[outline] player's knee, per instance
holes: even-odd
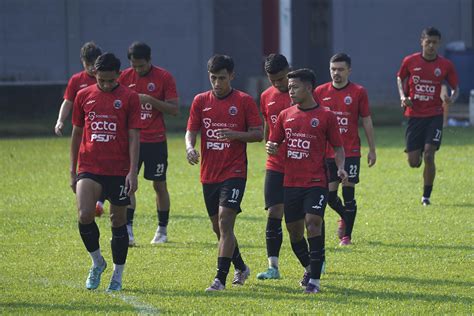
[[[323,221],[319,222],[319,223],[315,221],[307,223],[306,227],[308,236],[320,236],[322,233],[322,222]]]
[[[422,162],[421,157],[409,157],[408,159],[408,163],[411,168],[418,168],[420,167]]]
[[[435,153],[431,151],[426,151],[428,152],[425,152],[424,156],[424,160],[425,164],[434,164],[435,157]]]
[[[219,218],[219,231],[222,237],[230,234],[233,232],[233,228],[232,223],[234,222],[230,219],[224,216],[223,216]]]
[[[297,227],[293,227],[291,224],[287,224],[287,229],[290,241],[291,242],[297,242],[301,240],[304,236],[304,230],[297,229]]]
[[[166,194],[168,192],[167,190],[167,186],[165,181],[154,181],[153,184],[154,189],[157,194],[160,195]]]
[[[126,216],[112,212],[111,212],[110,216],[109,216],[112,228],[113,227],[119,227],[124,225],[127,223]]]
[[[95,213],[90,211],[84,210],[79,210],[78,215],[78,219],[79,223],[84,224],[89,224],[93,222],[94,221]]]

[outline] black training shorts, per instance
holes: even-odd
[[[406,130],[406,152],[411,152],[417,150],[423,150],[426,144],[430,144],[435,145],[439,150],[441,143],[442,138],[443,122],[443,115],[438,115],[438,116],[419,118],[413,117],[408,119],[408,126]]]
[[[267,169],[266,172],[264,186],[265,208],[267,211],[271,207],[279,204],[283,204],[284,200],[283,199],[284,192],[283,185],[284,175],[283,173]]]
[[[101,196],[108,200],[112,205],[121,206],[125,206],[130,204],[130,199],[126,192],[127,189],[125,185],[126,176],[114,176],[98,175],[90,173],[85,172],[81,173],[77,176],[78,182],[82,179],[90,179],[98,183],[102,186],[102,194]]]
[[[138,166],[138,170],[140,170],[143,163],[145,164],[144,177],[145,179],[153,181],[166,181],[166,175],[168,164],[168,158],[167,141],[155,143],[140,143],[140,152]]]
[[[348,175],[348,182],[356,184],[359,183],[360,163],[360,157],[345,157],[345,164],[344,168]],[[337,166],[334,159],[327,159],[326,162],[329,174],[329,182],[340,182],[341,180],[337,174]]]
[[[316,187],[303,188],[299,187],[284,187],[284,210],[285,222],[289,223],[304,219],[306,213],[317,215],[323,218],[327,202],[328,192],[328,188]]]
[[[203,184],[203,191],[204,199],[208,213],[210,217],[218,214],[219,206],[230,208],[236,210],[238,214],[242,211],[240,206],[244,194],[246,183],[246,179],[242,178],[231,178],[219,183]]]

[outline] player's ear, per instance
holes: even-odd
[[[233,71],[229,74],[230,80],[233,80],[235,77],[235,72]]]

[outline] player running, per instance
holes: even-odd
[[[406,131],[406,150],[409,166],[413,168],[419,168],[424,160],[425,164],[423,174],[424,184],[421,202],[423,206],[431,205],[430,199],[436,172],[435,161],[435,154],[441,145],[443,125],[443,101],[448,106],[455,102],[459,94],[458,77],[452,62],[438,54],[441,38],[441,32],[432,26],[422,30],[421,37],[422,53],[415,53],[404,58],[397,74],[397,83],[404,115],[408,118],[408,125]],[[441,86],[445,81],[451,86],[451,96],[445,95],[442,101],[441,96]]]
[[[372,167],[376,161],[375,140],[367,93],[364,87],[349,81],[349,77],[351,73],[351,58],[347,54],[339,53],[330,58],[330,72],[332,81],[319,86],[315,90],[321,105],[328,108],[336,115],[339,129],[344,146],[345,156],[345,169],[348,174],[348,181],[342,185],[342,194],[344,205],[338,195],[338,189],[340,181],[338,176],[334,150],[328,145],[326,152],[326,162],[329,173],[329,187],[328,205],[340,215],[338,231],[341,246],[350,245],[351,241],[353,228],[357,211],[357,206],[355,196],[355,185],[359,182],[361,147],[358,129],[359,117],[361,119],[369,147],[367,158],[368,166]]]
[[[232,88],[231,83],[234,77],[234,62],[230,56],[222,55],[215,55],[209,59],[207,66],[212,90],[196,95],[191,106],[185,139],[186,145],[187,160],[192,165],[199,163],[200,154],[195,148],[197,134],[201,133],[201,179],[206,207],[214,231],[219,241],[217,267],[217,274],[212,284],[205,291],[219,291],[225,289],[227,275],[229,271],[231,262],[235,265],[235,272],[232,284],[242,286],[250,274],[250,269],[243,261],[234,232],[234,227],[237,214],[242,211],[240,206],[245,190],[247,174],[247,166],[246,143],[261,141],[263,137],[262,124],[255,101],[247,94]]]
[[[99,246],[99,229],[94,219],[96,201],[103,194],[110,202],[110,217],[112,229],[111,247],[114,265],[114,271],[107,291],[118,291],[122,289],[122,276],[128,252],[128,237],[126,225],[126,207],[130,202],[129,196],[137,190],[137,171],[139,148],[139,129],[141,125],[138,94],[117,82],[120,70],[120,60],[110,53],[105,53],[97,58],[95,65],[97,84],[81,90],[74,101],[73,126],[70,155],[71,163],[70,173],[72,190],[76,193],[79,231],[84,244],[92,259],[93,264],[86,282],[86,289],[95,289],[99,286],[102,274],[107,266]]]
[[[170,207],[170,196],[167,188],[166,177],[168,162],[168,155],[164,114],[176,116],[179,111],[179,103],[175,80],[167,70],[156,66],[151,63],[151,49],[147,44],[140,42],[133,42],[129,48],[127,54],[131,67],[124,70],[119,78],[120,83],[139,93],[141,105],[141,119],[143,123],[143,128],[140,133],[140,153],[138,165],[138,171],[143,163],[145,165],[144,178],[153,182],[153,187],[156,194],[156,204],[158,220],[158,227],[150,244],[158,244],[167,242],[167,229]],[[129,245],[134,247],[135,243],[133,231],[133,221],[136,204],[135,195],[131,195],[131,204],[127,209],[127,228],[129,235]]]
[[[318,293],[320,289],[320,276],[325,254],[322,228],[328,193],[325,160],[326,145],[330,144],[334,149],[338,175],[342,181],[346,180],[347,174],[344,168],[344,150],[337,123],[337,119],[333,112],[322,107],[315,101],[312,94],[316,81],[314,73],[309,69],[300,69],[288,73],[290,98],[296,106],[289,107],[280,113],[266,146],[268,154],[273,155],[277,154],[282,141],[286,141],[286,154],[284,174],[284,215],[293,251],[305,270],[303,278],[300,285],[305,287],[305,293]],[[308,243],[304,237],[305,226],[306,227]]]
[[[101,49],[93,42],[87,42],[81,47],[80,54],[80,59],[84,70],[75,74],[70,78],[65,91],[63,102],[62,102],[55,127],[55,131],[56,135],[61,136],[64,128],[64,123],[72,109],[74,100],[79,90],[97,83],[94,71],[94,63],[98,56],[102,55]]]

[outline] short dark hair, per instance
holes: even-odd
[[[315,74],[312,69],[307,68],[303,68],[301,69],[295,70],[288,73],[287,77],[289,78],[287,79],[298,79],[303,82],[307,82],[311,84],[313,91],[316,86],[316,78]]]
[[[421,37],[422,39],[427,37],[430,36],[435,36],[439,37],[440,40],[441,38],[441,34],[439,30],[434,27],[430,26],[432,27],[428,27],[422,30]]]
[[[216,54],[209,59],[207,64],[207,68],[209,72],[214,73],[218,72],[223,69],[225,69],[230,73],[232,73],[234,69],[234,63],[233,58],[227,55]]]
[[[90,42],[86,42],[81,48],[80,53],[80,59],[88,63],[94,63],[95,61],[102,53],[101,49],[92,41]]]
[[[271,74],[275,74],[289,68],[289,65],[287,60],[285,56],[280,54],[276,54],[272,53],[265,58],[265,63],[264,68],[266,73]]]
[[[350,69],[351,65],[351,58],[348,54],[344,53],[338,53],[334,55],[330,58],[330,63],[339,62],[346,62],[346,63]]]
[[[128,51],[127,56],[129,60],[133,57],[135,59],[144,59],[148,61],[151,59],[151,47],[146,44],[142,42],[133,42],[128,49]]]
[[[114,54],[110,53],[104,53],[97,58],[95,62],[95,70],[98,71],[114,71],[119,72],[120,70],[121,63],[120,61]]]

